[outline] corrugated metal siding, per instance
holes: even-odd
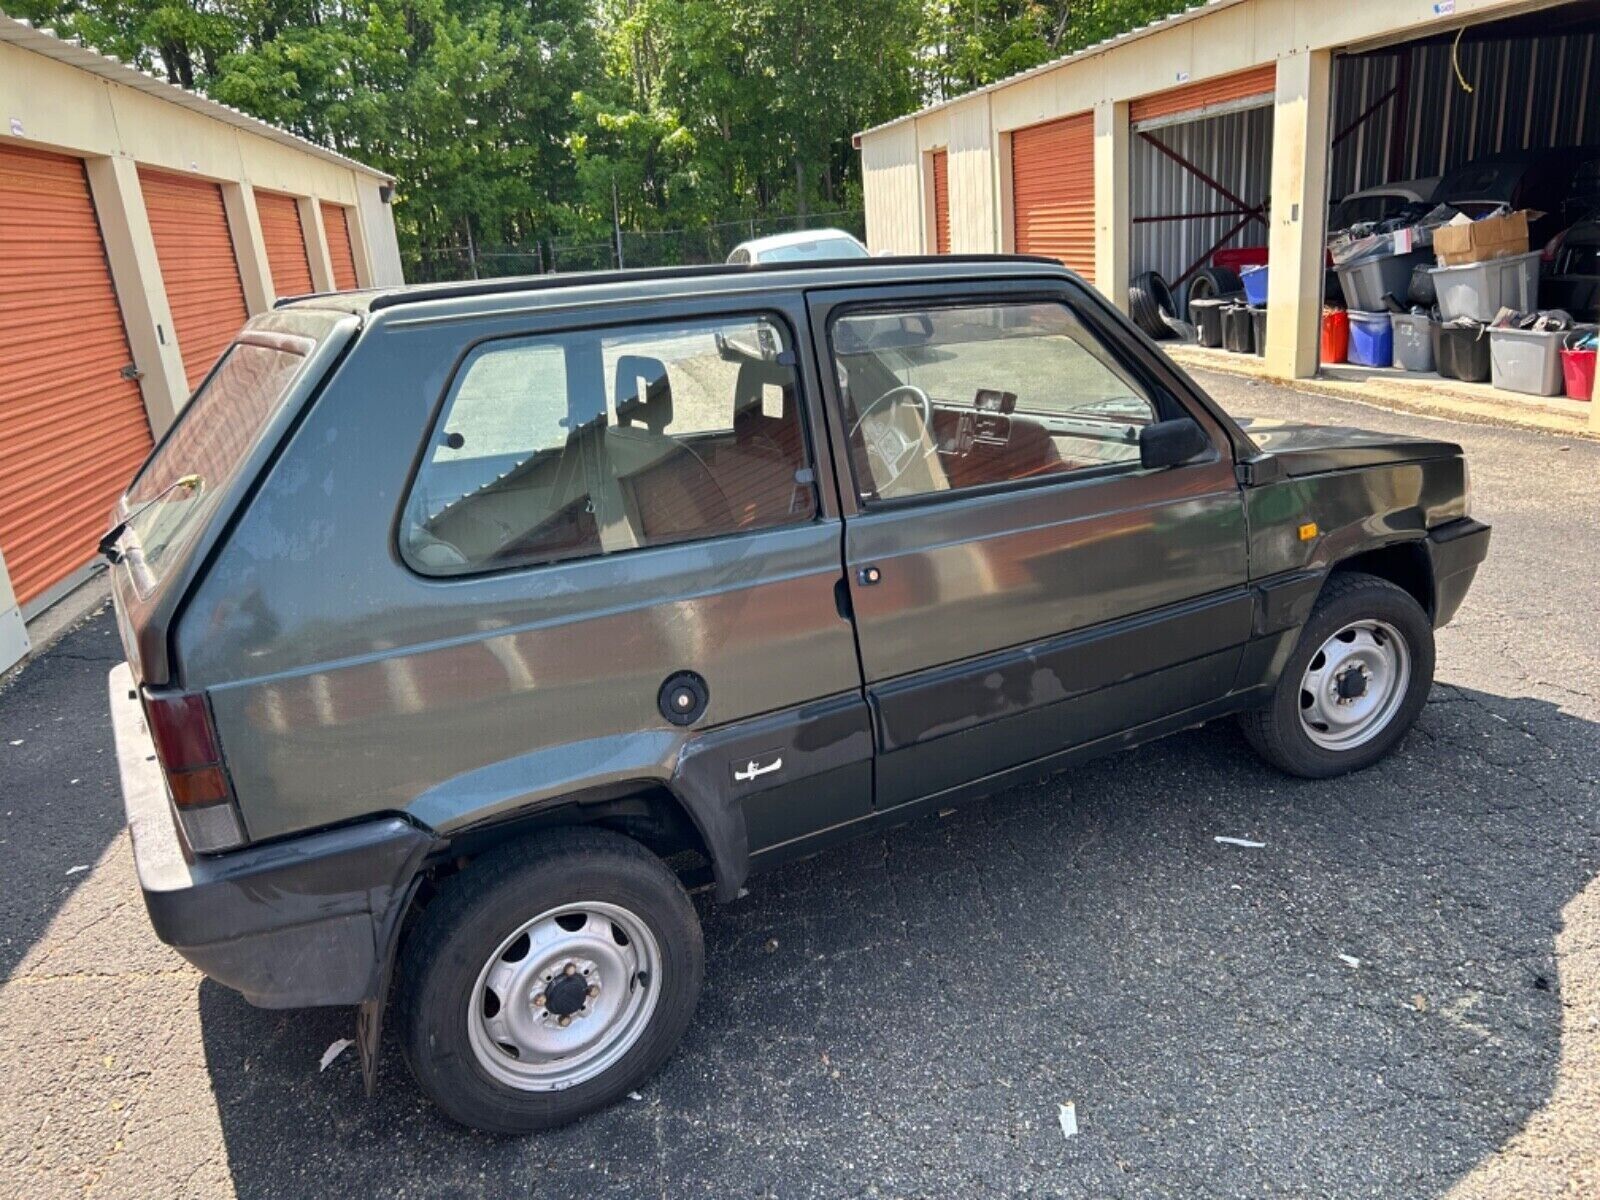
[[[931,157],[935,240],[934,251],[939,254],[949,254],[951,249],[950,232],[950,205],[948,153],[944,150],[934,151]]]
[[[299,295],[315,292],[297,203],[294,197],[257,190],[255,196],[269,266],[276,295],[280,297]]]
[[[18,601],[24,605],[90,561],[116,499],[151,449],[151,434],[138,385],[119,374],[132,360],[82,162],[74,158],[0,146],[0,538]]]
[[[195,388],[249,317],[220,186],[206,181],[140,168],[140,182],[189,388]]]
[[[905,254],[924,254],[926,246],[923,228],[926,203],[925,183],[922,177],[923,165],[915,124],[907,123],[864,140],[861,149],[861,161],[867,243],[873,252],[888,251]]]
[[[1160,142],[1253,206],[1266,198],[1270,192],[1273,125],[1272,107],[1248,109],[1130,136],[1130,216],[1133,220],[1130,258],[1134,274],[1155,270],[1172,283],[1241,219],[1233,203],[1149,142],[1150,138]],[[1252,220],[1225,243],[1229,246],[1266,245],[1268,230],[1262,221]],[[1197,213],[1220,214],[1173,220],[1140,222],[1139,218],[1174,217]]]
[[[1473,158],[1498,151],[1600,143],[1600,34],[1590,32],[1546,37],[1463,41],[1459,54],[1461,70],[1475,91],[1466,94],[1456,80],[1449,45],[1413,46],[1342,58],[1336,63],[1333,131],[1344,131],[1399,81],[1401,55],[1410,58],[1406,103],[1397,121],[1393,99],[1333,148],[1329,193],[1336,198],[1381,182],[1439,175]]]
[[[1129,105],[1130,120],[1138,122],[1260,95],[1271,95],[1275,92],[1276,64],[1270,63],[1255,68],[1190,84],[1154,95],[1133,100]]]
[[[343,206],[324,201],[320,205],[330,256],[335,286],[340,290],[352,290],[358,287],[351,231],[346,210]]]
[[[1016,252],[1052,256],[1093,282],[1095,266],[1094,128],[1092,111],[1013,132],[1012,137],[1012,179]]]

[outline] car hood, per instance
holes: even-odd
[[[1451,442],[1381,433],[1349,427],[1247,419],[1237,422],[1259,449],[1278,458],[1289,476],[1300,476],[1398,463],[1459,456],[1462,447]]]

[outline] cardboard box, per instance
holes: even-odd
[[[1434,229],[1433,246],[1440,266],[1460,266],[1524,253],[1529,250],[1529,214],[1524,210],[1502,216],[1457,224],[1453,223],[1442,225]]]

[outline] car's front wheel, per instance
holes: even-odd
[[[703,974],[703,940],[694,909],[680,883],[659,859],[628,838],[602,829],[562,829],[484,856],[444,884],[402,947],[396,1017],[403,1051],[422,1089],[447,1115],[464,1124],[491,1132],[520,1133],[560,1125],[612,1102],[654,1072],[667,1058],[691,1020]]]
[[[1431,687],[1434,668],[1434,635],[1426,613],[1408,592],[1379,577],[1352,572],[1335,575],[1325,586],[1266,706],[1243,715],[1240,722],[1248,740],[1264,759],[1288,773],[1310,778],[1328,778],[1371,765],[1391,751],[1419,716]]]

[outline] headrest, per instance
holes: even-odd
[[[614,399],[619,427],[631,427],[636,419],[653,433],[664,434],[673,419],[673,406],[670,380],[664,363],[658,358],[635,355],[625,355],[619,358],[615,371]]]

